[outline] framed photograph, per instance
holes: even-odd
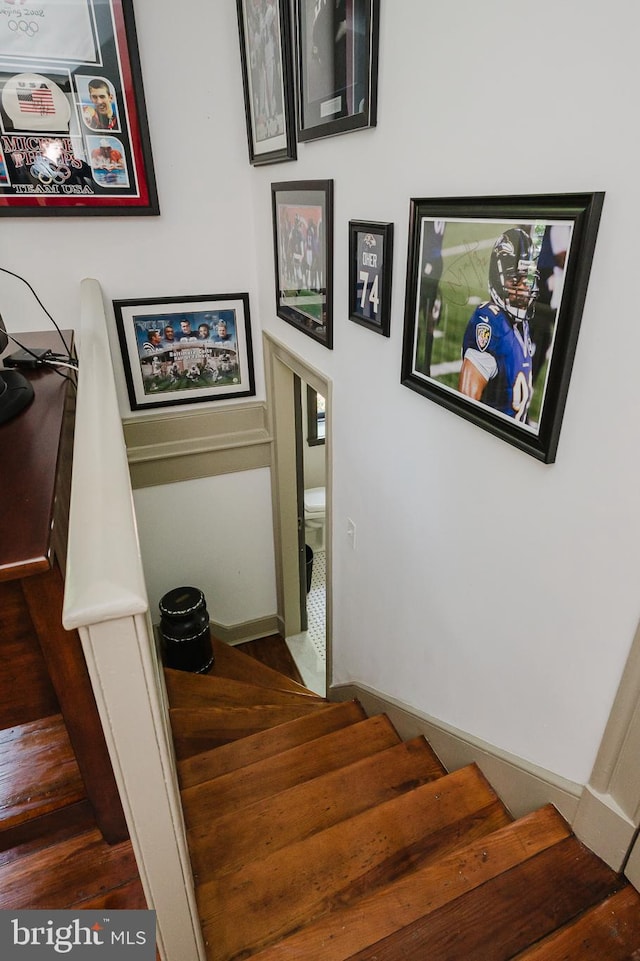
[[[276,308],[279,317],[331,350],[333,345],[332,277],[333,273],[333,180],[275,183],[271,185],[274,241]]]
[[[0,24],[0,215],[155,215],[159,213],[131,0],[74,0],[65,4],[55,0],[43,0],[35,6],[11,1],[5,3]]]
[[[130,403],[132,410],[163,407],[251,396],[255,394],[254,371],[248,293],[114,301],[115,315]]]
[[[291,31],[290,6],[288,0],[236,0],[238,20],[245,106],[250,163],[259,165],[296,159],[293,61]]]
[[[409,250],[401,382],[547,464],[554,463],[603,201],[604,193],[451,199],[412,199],[410,205]]]
[[[298,103],[298,140],[307,141],[374,126],[377,118],[377,85],[379,30],[379,0],[320,0],[296,0],[296,56]]]
[[[390,336],[390,316],[393,249],[393,224],[361,221],[350,221],[349,226],[349,313],[350,319],[386,337]]]

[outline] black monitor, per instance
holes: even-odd
[[[0,425],[10,420],[17,415],[30,404],[33,399],[34,393],[31,383],[18,371],[0,368]],[[0,317],[0,355],[8,345],[8,338],[2,317]]]

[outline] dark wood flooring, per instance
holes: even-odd
[[[236,645],[237,649],[261,662],[267,666],[281,673],[300,684],[304,684],[302,677],[289,650],[283,637],[277,633],[266,637]]]

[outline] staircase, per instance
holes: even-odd
[[[385,715],[367,718],[358,702],[331,704],[234,649],[215,644],[216,662],[212,675],[197,676],[166,670],[181,789],[198,906],[209,961],[399,961],[468,961],[620,961],[640,960],[640,895],[582,845],[552,805],[514,821],[475,764],[448,774],[422,737],[403,743]]]
[[[0,910],[33,909],[125,909],[147,908],[131,844],[128,840],[117,844],[107,844],[98,828],[61,716],[52,715],[41,720],[0,730]]]
[[[448,774],[423,737],[402,742],[386,715],[367,717],[358,702],[330,703],[289,678],[237,650],[215,642],[215,669],[206,677],[165,670],[182,797],[207,961],[424,961],[640,961],[640,895],[579,842],[551,805],[515,821],[474,764]],[[0,853],[0,908],[143,908],[144,898],[129,841],[107,846],[87,815],[83,823],[49,822],[50,834],[19,839]],[[18,804],[13,830],[19,831]]]

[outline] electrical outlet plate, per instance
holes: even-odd
[[[356,535],[356,526],[354,522],[349,518],[347,520],[347,536],[351,543],[352,549],[355,549]]]

